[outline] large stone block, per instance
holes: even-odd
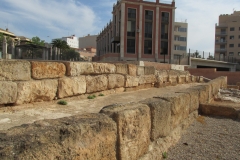
[[[171,103],[165,100],[158,98],[150,98],[152,99],[147,99],[141,102],[141,103],[146,104],[150,107],[151,115],[151,124],[152,122],[151,129],[151,140],[154,141],[159,138],[162,138],[168,136],[171,131]]]
[[[80,160],[116,160],[116,132],[117,130],[115,122],[107,116],[102,114],[88,114],[86,115],[81,115],[64,118],[53,120],[46,120],[38,121],[32,124],[25,125],[18,127],[16,127],[4,132],[5,133],[0,132],[0,137],[1,141],[0,146],[0,160],[18,159],[27,160],[33,159],[50,160],[56,159],[63,160],[77,159]]]
[[[176,128],[178,125],[179,124],[189,115],[190,108],[191,103],[190,99],[190,95],[186,93],[177,93],[173,94],[167,94],[163,96],[158,97],[161,98],[171,103],[171,116],[172,114],[171,122],[171,126],[172,128]]]
[[[116,65],[116,73],[118,74],[122,74],[127,75],[128,73],[128,66],[129,65],[125,64],[118,63],[114,65]]]
[[[137,76],[145,75],[144,74],[144,70],[145,70],[143,66],[138,66],[137,69]]]
[[[0,81],[0,104],[16,103],[14,102],[16,102],[17,94],[17,84],[13,82],[8,82]]]
[[[19,104],[34,102],[44,101],[48,101],[53,100],[56,96],[58,85],[58,80],[42,80],[40,81],[31,81],[19,82],[17,83],[18,87],[18,94],[16,103]]]
[[[39,62],[33,61],[32,63],[31,61],[32,69],[32,78],[37,79],[44,79],[59,78],[65,76],[66,70],[66,68],[64,64],[63,63],[55,62]]]
[[[86,93],[86,80],[85,76],[77,76],[79,77],[75,77],[65,78],[59,79],[58,92],[58,98],[62,98],[72,96]]]
[[[108,77],[108,89],[110,89],[124,87],[125,83],[125,77],[123,75],[115,74],[109,74]]]
[[[155,67],[153,66],[145,66],[144,69],[144,75],[154,75],[155,73]]]
[[[140,85],[145,84],[154,83],[158,80],[156,80],[156,76],[154,75],[143,75],[139,77],[139,83]]]
[[[207,83],[206,84],[198,85],[200,86],[195,86],[190,89],[194,90],[198,90],[199,94],[199,104],[201,104],[205,103],[210,102],[210,101],[213,97],[212,96],[211,85]]]
[[[19,81],[30,80],[31,78],[31,65],[29,61],[11,60],[0,60],[0,81]]]
[[[114,64],[106,63],[93,63],[94,73],[97,74],[114,74],[116,71],[116,66]]]
[[[128,72],[130,76],[136,76],[137,74],[137,66],[133,64],[128,64]]]
[[[115,105],[104,107],[100,112],[108,115],[117,123],[118,133],[117,132],[118,138],[117,136],[118,142],[118,149],[117,153],[119,153],[118,159],[127,160],[136,160],[147,152],[150,141],[150,131],[151,125],[150,114],[150,110],[148,106],[143,104],[138,104],[128,103],[130,104],[122,105]]]
[[[134,76],[128,76],[127,74],[126,79],[125,87],[134,87],[138,86],[139,82],[139,78]]]
[[[74,76],[85,75],[94,74],[94,71],[93,64],[88,62],[64,62],[66,66],[67,70],[67,75],[70,76]]]
[[[101,91],[107,90],[108,88],[108,79],[106,75],[101,75],[97,76],[86,76],[87,88],[87,93],[91,93]]]

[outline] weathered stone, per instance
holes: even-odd
[[[168,136],[171,131],[171,103],[162,99],[156,98],[153,98],[142,101],[141,103],[147,104],[150,108],[151,114],[151,140],[154,141],[159,138],[165,137]]]
[[[123,87],[119,88],[115,88],[115,93],[121,93],[125,91],[125,88]]]
[[[169,76],[167,71],[165,70],[162,70],[158,71],[156,76],[159,83],[160,82],[168,82],[168,76]]]
[[[161,98],[171,103],[171,116],[172,114],[171,122],[171,126],[172,128],[176,128],[178,125],[179,124],[188,116],[190,108],[191,103],[190,99],[190,95],[186,93],[177,93],[173,94],[167,94],[163,96],[158,97]]]
[[[63,63],[55,62],[39,62],[33,61],[32,63],[31,61],[32,69],[32,78],[37,79],[44,79],[59,78],[65,76],[66,70],[66,68],[64,64]]]
[[[116,71],[116,66],[114,64],[106,63],[93,63],[94,73],[97,74],[114,74]]]
[[[190,89],[194,90],[198,90],[199,94],[199,104],[201,104],[205,103],[210,102],[211,98],[214,98],[210,96],[212,95],[211,91],[211,85],[207,83],[208,84],[204,84],[199,86],[195,86]]]
[[[91,93],[101,91],[107,90],[108,88],[108,79],[106,75],[101,75],[97,76],[86,76],[87,88],[87,93]]]
[[[110,89],[124,87],[125,83],[125,77],[123,75],[115,74],[111,74],[109,75],[108,76],[108,89]]]
[[[128,66],[129,65],[125,64],[118,63],[114,65],[116,65],[116,73],[118,74],[122,74],[127,75],[128,73]]]
[[[139,104],[129,103],[130,104],[122,105],[114,105],[105,107],[99,112],[109,115],[117,124],[118,143],[119,147],[117,148],[118,150],[119,155],[118,159],[127,160],[136,160],[147,152],[150,141],[150,129],[151,125],[150,114],[150,110],[148,106],[143,104]]]
[[[138,77],[130,76],[127,75],[126,78],[126,82],[125,87],[134,87],[138,86],[139,80],[139,78]]]
[[[31,78],[31,66],[30,62],[26,61],[14,60],[0,60],[0,81],[19,81],[30,80]]]
[[[138,66],[137,69],[137,76],[145,75],[144,74],[144,67],[142,66]]]
[[[81,115],[64,118],[53,120],[44,120],[35,122],[35,123],[13,128],[3,133],[0,133],[1,144],[0,145],[0,160],[17,159],[23,159],[27,160],[34,159],[51,160],[55,159],[68,160],[72,159],[87,160],[116,160],[116,132],[117,130],[115,122],[107,116],[102,114],[88,114],[86,115]]]
[[[93,64],[88,62],[64,62],[66,66],[67,70],[67,75],[70,76],[74,76],[85,75],[94,74],[94,71]]]
[[[59,79],[58,92],[58,98],[70,97],[71,96],[82,94],[86,93],[86,80],[85,76],[77,76],[79,77],[75,77],[65,78]]]
[[[18,94],[16,103],[19,104],[34,102],[43,101],[48,101],[53,100],[56,96],[58,85],[58,80],[42,80],[40,81],[31,81],[19,82],[17,83],[18,87]]]
[[[155,73],[155,67],[153,66],[145,66],[144,69],[144,74],[147,75],[154,75]]]
[[[169,77],[168,78],[168,82],[169,82],[174,85],[175,84],[179,83],[178,82],[178,78],[177,78],[179,74],[179,72],[174,70],[170,70],[168,73]]]
[[[127,92],[134,91],[136,91],[144,89],[152,88],[154,86],[151,84],[143,84],[135,87],[127,88],[125,88],[126,93]]]
[[[17,94],[17,84],[13,82],[8,82],[0,81],[0,104],[16,103],[14,102],[16,102]]]
[[[155,83],[157,80],[156,81],[156,76],[154,75],[143,75],[139,77],[139,83],[140,85],[143,84]]]
[[[130,76],[136,76],[137,74],[137,66],[132,64],[128,64],[128,72]]]

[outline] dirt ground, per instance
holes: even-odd
[[[64,106],[57,104],[57,100],[49,102],[42,102],[27,104],[11,107],[12,106],[0,108],[0,130],[6,130],[12,127],[32,123],[38,120],[49,119],[55,119],[79,114],[92,113],[98,113],[103,107],[108,105],[115,104],[133,102],[137,102],[145,99],[163,95],[167,93],[174,93],[199,84],[196,83],[192,84],[184,84],[175,86],[171,86],[163,88],[153,88],[135,91],[129,92],[125,92],[113,94],[106,95],[101,97],[96,94],[97,97],[94,99],[87,99],[86,95],[64,99],[69,103]]]

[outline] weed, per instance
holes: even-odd
[[[91,96],[93,96],[95,99],[96,95],[95,94]]]
[[[162,156],[164,159],[167,158],[167,152],[163,152],[165,153],[162,153]]]
[[[99,96],[104,96],[104,94],[100,93]]]
[[[58,104],[63,105],[67,105],[67,102],[65,100],[61,100],[57,102]]]
[[[92,99],[96,98],[92,95],[91,95],[86,98],[90,99]]]

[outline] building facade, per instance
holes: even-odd
[[[175,8],[175,1],[169,2],[162,2],[159,0],[154,1],[140,0],[118,0],[116,4],[113,4],[112,19],[107,25],[99,34],[97,38],[97,56],[93,59],[96,61],[134,61],[138,60],[149,61],[162,62],[169,63],[171,60],[171,55],[173,47],[172,41],[174,37],[173,32],[174,28]]]
[[[60,39],[67,42],[67,44],[71,47],[69,48],[78,49],[79,47],[79,43],[78,38],[74,35],[71,36],[59,38]]]
[[[219,21],[217,25],[216,23],[215,30],[215,58],[218,59],[226,61],[236,60],[240,62],[240,11],[234,11],[232,14],[228,15],[229,14],[224,14],[219,16]]]
[[[90,48],[88,47],[92,48],[90,47],[95,48],[96,48],[96,43],[97,35],[92,35],[88,34],[88,35],[83,37],[79,37],[79,48]]]

